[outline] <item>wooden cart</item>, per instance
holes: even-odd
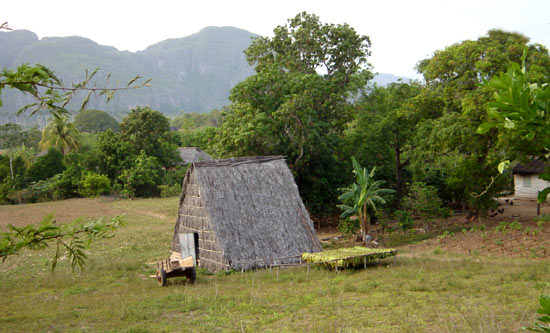
[[[197,259],[194,236],[191,232],[190,234],[179,234],[182,253],[172,252],[170,258],[157,261],[157,266],[156,277],[157,281],[160,286],[166,286],[168,278],[172,277],[185,276],[190,283],[194,283],[196,279],[196,273]]]

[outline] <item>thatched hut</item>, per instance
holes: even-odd
[[[321,251],[321,247],[316,235],[311,219],[300,197],[292,175],[282,156],[239,158],[192,163],[184,179],[172,246],[173,251],[180,252],[179,235],[185,233],[194,233],[197,252],[198,265],[212,271],[218,271],[224,269],[248,269],[258,267],[266,267],[299,262],[300,253]]]
[[[182,161],[183,164],[196,163],[194,162],[207,161],[212,160],[212,157],[208,154],[199,148],[195,147],[178,147],[178,152]]]

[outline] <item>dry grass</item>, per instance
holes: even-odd
[[[0,205],[0,231],[8,224],[19,226],[39,223],[46,214],[54,214],[58,222],[67,222],[75,219],[78,217],[83,217],[89,219],[98,218],[104,216],[112,216],[123,212],[115,207],[109,202],[113,200],[111,198],[84,198],[23,205]]]
[[[108,202],[92,201],[98,210],[89,209],[90,214],[100,212],[106,205],[113,212],[124,211],[127,215],[128,225],[119,230],[115,238],[93,244],[88,265],[84,273],[72,273],[63,262],[54,276],[47,270],[51,251],[27,252],[0,265],[0,331],[13,332],[57,331],[168,332],[180,331],[207,332],[263,331],[269,332],[517,332],[523,326],[534,323],[538,294],[550,292],[550,266],[547,260],[487,256],[483,253],[459,254],[437,247],[419,254],[412,248],[403,249],[395,261],[390,259],[371,265],[365,270],[348,270],[341,272],[306,267],[266,270],[213,275],[199,274],[197,285],[187,285],[183,278],[170,279],[168,288],[161,288],[148,276],[154,272],[153,261],[168,256],[175,218],[169,221],[143,212],[169,216],[173,211],[172,202],[177,206],[177,198]],[[70,201],[55,204],[65,208],[71,205]],[[24,211],[27,206],[16,206]]]

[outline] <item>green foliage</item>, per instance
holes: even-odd
[[[32,66],[28,64],[23,64],[14,69],[9,69],[5,68],[0,71],[0,95],[4,88],[11,88],[19,91],[33,98],[34,102],[26,105],[18,110],[18,114],[24,113],[29,111],[31,116],[42,110],[46,110],[56,118],[64,117],[69,113],[66,107],[77,92],[87,92],[80,106],[81,110],[85,109],[93,92],[99,96],[105,95],[108,102],[114,98],[114,91],[119,90],[135,89],[148,85],[149,80],[141,81],[141,77],[136,77],[130,80],[126,87],[119,88],[99,87],[88,87],[89,83],[95,76],[100,69],[96,69],[90,72],[86,70],[84,80],[77,83],[73,83],[70,88],[64,86],[62,80],[57,77],[52,70],[40,64],[36,64]],[[2,106],[2,101],[0,98],[0,106]]]
[[[163,198],[176,196],[180,195],[182,190],[180,185],[179,184],[169,185],[164,184],[159,186],[160,192],[160,197]]]
[[[103,132],[109,129],[114,130],[112,131],[117,132],[119,128],[118,122],[111,116],[107,113],[103,111],[97,110],[84,110],[79,112],[76,116],[74,120],[74,124],[77,129],[82,132],[89,132],[94,133]]]
[[[45,127],[42,132],[42,138],[39,144],[40,144],[41,149],[58,148],[64,154],[66,154],[72,150],[78,149],[79,145],[79,132],[75,126],[69,122],[67,116],[62,116],[58,117],[54,117]]]
[[[530,76],[539,80],[549,75],[550,58],[546,49],[538,45],[528,45],[528,38],[516,33],[510,33],[492,29],[488,34],[474,41],[464,41],[435,52],[434,56],[419,63],[417,68],[426,80],[426,89],[417,100],[427,106],[423,111],[428,117],[417,124],[416,147],[412,163],[413,181],[424,181],[422,174],[427,164],[444,170],[447,177],[445,186],[449,191],[440,186],[440,193],[452,193],[451,200],[460,203],[474,212],[482,213],[495,205],[493,198],[502,191],[509,188],[510,182],[504,177],[496,177],[496,167],[503,159],[502,145],[495,139],[494,130],[486,132],[477,132],[478,127],[487,120],[486,108],[494,91],[493,87],[481,84],[504,70],[512,63],[520,59],[523,48],[527,46],[533,53],[528,60],[530,67]]]
[[[442,216],[443,212],[442,202],[437,193],[437,189],[436,187],[417,182],[411,185],[410,191],[404,202],[404,206],[411,210],[416,215],[420,216],[424,222],[426,230],[428,227],[428,222],[432,221],[434,218]]]
[[[378,177],[384,180],[392,187],[396,188],[395,202],[393,206],[398,207],[405,192],[405,184],[410,177],[410,173],[406,169],[410,162],[410,152],[416,146],[414,137],[416,125],[421,118],[419,116],[421,109],[416,106],[415,98],[421,93],[421,85],[414,83],[392,83],[385,87],[376,86],[369,89],[366,94],[362,96],[357,105],[358,110],[354,120],[350,125],[349,129],[345,131],[344,143],[341,150],[348,156],[360,156],[359,162],[365,164],[374,164],[377,168]]]
[[[232,89],[230,99],[232,103],[224,113],[224,118],[215,138],[215,151],[223,156],[286,155],[306,205],[316,212],[318,207],[325,207],[336,200],[338,184],[345,184],[341,176],[343,168],[335,156],[338,148],[341,134],[352,116],[351,96],[364,86],[371,75],[366,58],[369,54],[370,40],[365,36],[360,36],[348,25],[322,24],[318,17],[304,12],[289,20],[288,24],[274,28],[274,37],[258,37],[245,52],[250,65],[255,65],[256,74],[247,78]]]
[[[528,54],[526,48],[521,59],[521,66],[517,63],[511,63],[506,72],[502,72],[486,83],[486,87],[496,90],[493,96],[494,100],[489,103],[487,109],[488,120],[480,125],[478,129],[478,133],[486,133],[494,128],[498,130],[499,138],[505,145],[508,152],[512,157],[517,157],[523,160],[529,160],[533,158],[540,158],[545,159],[550,146],[550,88],[547,83],[540,85],[533,81],[529,80],[529,74],[526,63]],[[539,202],[544,202],[550,190],[550,188],[540,193]],[[544,180],[550,180],[550,172],[546,171],[538,177]]]
[[[156,157],[162,166],[168,167],[173,165],[180,160],[179,155],[176,150],[179,144],[178,134],[170,132],[169,121],[163,114],[148,107],[137,107],[130,112],[120,125],[120,138],[129,144],[135,152],[143,151],[149,156]]]
[[[54,271],[58,262],[63,255],[66,255],[73,270],[77,265],[82,271],[84,266],[86,257],[85,250],[93,240],[104,238],[112,237],[112,232],[125,223],[122,216],[118,216],[108,221],[100,220],[88,222],[78,219],[74,220],[73,222],[61,225],[56,225],[53,215],[47,215],[38,226],[30,225],[19,227],[9,224],[7,232],[0,232],[0,257],[4,262],[7,257],[20,254],[23,249],[38,250],[44,249],[53,243],[56,249],[51,265],[52,272]]]
[[[58,149],[54,148],[50,148],[44,156],[39,157],[35,163],[28,169],[27,175],[30,182],[35,182],[47,179],[52,177],[64,171],[65,167],[63,160],[63,155]]]
[[[377,205],[381,205],[387,203],[383,197],[388,194],[394,193],[392,189],[380,188],[385,182],[380,180],[374,180],[375,166],[368,174],[366,168],[362,168],[354,157],[352,157],[353,171],[356,177],[355,182],[350,187],[341,189],[343,193],[338,198],[343,204],[338,206],[342,211],[341,218],[345,218],[354,215],[358,217],[364,242],[367,242],[366,238],[370,222],[369,209],[376,213]]]
[[[111,189],[110,181],[108,177],[104,175],[99,174],[92,172],[88,172],[82,175],[81,184],[81,188],[80,192],[83,196],[92,197],[98,196],[104,194],[108,194]]]
[[[99,169],[113,181],[117,179],[121,175],[123,171],[131,168],[135,160],[137,154],[135,153],[131,143],[126,141],[121,138],[120,134],[115,133],[110,129],[105,132],[99,134],[97,144]]]
[[[414,220],[410,211],[400,210],[396,210],[395,213],[401,229],[404,231],[411,229],[414,227]]]
[[[145,197],[158,196],[160,191],[158,187],[161,183],[163,175],[163,170],[156,157],[149,156],[142,150],[135,161],[135,165],[129,169],[123,171],[119,178],[124,185],[124,189],[130,196]]]
[[[348,237],[351,237],[355,235],[360,228],[359,218],[346,217],[348,218],[341,219],[338,224],[338,230]]]
[[[0,149],[14,149],[21,146],[32,147],[38,147],[38,143],[40,140],[41,135],[38,129],[34,127],[25,131],[20,125],[12,123],[8,123],[0,126]]]
[[[540,307],[537,311],[537,313],[542,315],[541,317],[537,318],[537,322],[534,327],[529,327],[524,329],[536,332],[541,332],[546,333],[550,332],[550,296],[541,295],[539,298]]]

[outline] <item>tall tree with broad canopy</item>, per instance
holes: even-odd
[[[163,167],[168,167],[173,166],[180,158],[176,150],[179,144],[179,136],[175,133],[171,133],[168,118],[158,111],[153,110],[149,107],[137,107],[130,112],[120,125],[120,136],[122,140],[128,142],[137,155],[143,150],[146,155],[156,157]]]
[[[479,126],[478,133],[483,134],[497,129],[499,139],[507,153],[506,158],[527,161],[534,159],[547,161],[550,150],[550,86],[548,85],[549,77],[544,78],[546,82],[542,84],[530,81],[534,79],[529,77],[526,62],[528,52],[526,47],[520,63],[512,63],[506,72],[501,73],[484,84],[495,90],[493,97],[487,108],[488,120]],[[538,201],[544,202],[550,192],[550,186],[539,193]],[[550,181],[550,170],[547,169],[538,177],[546,181]],[[505,165],[511,163],[507,160],[499,165],[499,170],[502,174]]]
[[[420,119],[417,112],[414,99],[421,91],[422,87],[416,83],[392,83],[385,87],[376,86],[369,89],[368,93],[362,96],[358,103],[357,115],[346,131],[342,150],[344,154],[360,156],[358,159],[359,163],[368,163],[377,167],[378,177],[387,181],[392,186],[396,187],[395,205],[399,206],[405,190],[405,184],[409,177],[406,168],[410,162],[410,151],[415,147],[414,136],[416,125]]]
[[[370,41],[368,37],[357,34],[353,28],[346,24],[323,24],[316,15],[303,12],[288,20],[287,24],[275,28],[273,37],[258,37],[245,52],[249,64],[255,66],[256,74],[238,84],[232,89],[230,99],[232,103],[225,113],[225,117],[216,137],[218,153],[223,156],[282,154],[286,156],[307,205],[315,211],[326,210],[326,203],[335,202],[337,185],[342,183],[342,165],[336,158],[336,148],[347,123],[352,119],[353,108],[350,99],[372,76],[367,58],[370,54]]]
[[[436,51],[433,57],[419,62],[417,69],[425,77],[427,92],[442,105],[436,114],[418,124],[416,141],[418,145],[417,153],[413,167],[415,181],[424,181],[430,185],[421,175],[423,167],[428,162],[434,167],[444,169],[447,176],[446,184],[453,193],[454,197],[473,213],[483,213],[495,204],[494,197],[508,186],[504,176],[493,183],[489,190],[485,191],[496,176],[496,167],[503,158],[503,151],[498,148],[494,130],[483,133],[476,133],[477,127],[487,119],[486,109],[494,89],[482,83],[508,68],[511,63],[519,61],[525,47],[529,47],[528,74],[536,82],[550,74],[550,58],[547,51],[542,45],[528,44],[529,39],[523,35],[499,30],[490,30],[488,34],[474,41],[469,40],[449,46],[443,50]]]

